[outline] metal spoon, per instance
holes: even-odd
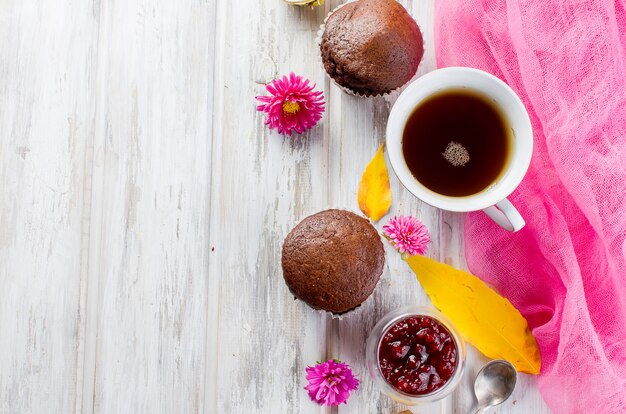
[[[493,360],[485,365],[479,372],[475,380],[474,386],[474,390],[478,403],[478,407],[474,414],[483,413],[486,409],[500,404],[509,398],[515,388],[517,377],[517,371],[508,361],[502,360]]]

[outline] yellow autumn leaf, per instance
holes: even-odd
[[[384,145],[381,145],[377,152],[366,168],[362,176],[358,192],[358,203],[361,211],[369,217],[374,223],[385,215],[391,206],[391,193],[388,172],[385,163],[383,149]]]
[[[540,374],[541,358],[536,340],[530,331],[526,320],[510,302],[490,288],[474,275],[422,256],[416,255],[406,259],[424,289],[435,306],[453,322],[465,339],[488,357],[496,359],[504,359],[510,361],[518,371],[534,374]]]

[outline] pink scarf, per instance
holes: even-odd
[[[485,70],[503,79],[520,95],[530,113],[535,135],[535,149],[529,171],[520,187],[509,197],[528,223],[524,229],[514,235],[502,230],[481,213],[472,213],[466,220],[466,255],[471,271],[493,285],[526,316],[538,341],[542,355],[542,369],[539,385],[545,400],[556,413],[626,413],[626,0],[437,0],[435,39],[439,66],[469,66]]]

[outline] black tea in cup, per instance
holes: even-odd
[[[432,191],[445,196],[460,197],[473,195],[486,189],[502,175],[508,165],[512,144],[512,130],[503,114],[493,101],[479,93],[468,89],[457,88],[444,90],[432,95],[418,105],[408,119],[403,131],[402,148],[404,159],[413,176],[423,185]]]

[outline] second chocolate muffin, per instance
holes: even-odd
[[[323,64],[326,71],[338,84],[356,93],[368,96],[387,93],[404,85],[415,75],[423,55],[423,39],[418,25],[401,4],[394,0],[359,0],[347,4],[332,13],[327,19],[320,46]]]
[[[326,210],[308,217],[301,221],[286,237],[282,249],[282,261],[283,275],[286,283],[293,294],[315,309],[320,309],[339,315],[357,307],[371,295],[382,273],[384,264],[384,249],[378,232],[367,220],[353,213],[343,210]]]

